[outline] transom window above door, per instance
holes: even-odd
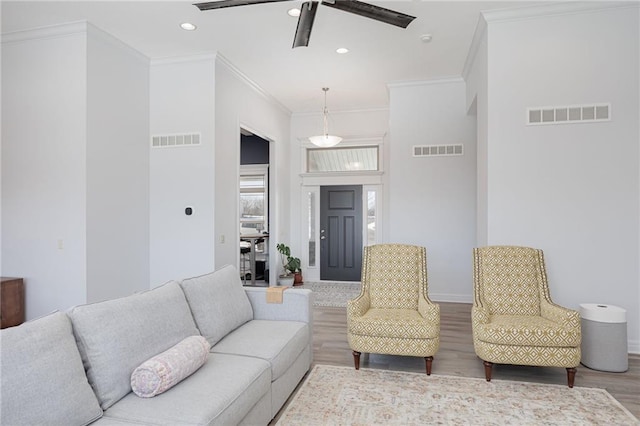
[[[307,173],[322,172],[348,172],[379,171],[379,163],[378,146],[363,146],[361,147],[350,147],[320,148],[316,149],[312,148],[307,149]]]

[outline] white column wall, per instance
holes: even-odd
[[[270,283],[275,283],[277,259],[275,246],[277,242],[288,238],[290,219],[289,209],[290,197],[289,172],[291,165],[288,149],[290,113],[219,54],[216,63],[216,93],[215,136],[216,140],[215,171],[215,264],[217,268],[230,264],[237,265],[239,260],[239,178],[240,156],[240,128],[243,127],[270,141],[270,195],[271,203],[269,207],[270,223],[268,246],[270,255]]]
[[[449,80],[392,86],[390,94],[390,143],[389,147],[390,175],[389,188],[387,197],[389,210],[388,220],[389,242],[415,244],[427,247],[427,265],[429,277],[429,293],[434,300],[460,302],[470,302],[472,295],[472,249],[475,245],[476,231],[476,134],[475,117],[467,115],[465,85],[462,79]],[[464,144],[464,156],[413,158],[412,145],[437,145],[441,144]]]
[[[23,33],[13,42],[11,37],[3,36],[2,51],[2,258],[2,275],[23,277],[25,281],[26,303],[26,318],[30,319],[86,301],[86,105],[87,70],[86,57],[87,41],[83,25],[70,28],[58,28],[60,34],[54,35]]]
[[[149,60],[123,43],[93,26],[88,25],[88,36],[87,145],[87,302],[94,302],[123,296],[148,288],[149,282]]]
[[[74,23],[3,35],[2,56],[2,208],[2,275],[24,277],[26,292],[26,319],[32,319],[55,310],[64,310],[74,305],[126,295],[148,286],[148,147],[148,66],[144,57],[88,23]]]
[[[631,7],[507,22],[489,22],[488,67],[489,108],[488,125],[488,243],[525,245],[544,249],[552,296],[559,304],[577,309],[580,303],[600,303],[617,305],[627,309],[630,350],[640,352],[639,193],[639,74],[639,12],[636,4]],[[598,103],[610,102],[612,118],[610,122],[536,126],[525,126],[526,107]]]
[[[487,191],[488,173],[488,143],[487,126],[489,113],[488,106],[488,65],[487,61],[488,47],[486,25],[482,17],[478,27],[480,32],[476,34],[477,40],[477,47],[472,45],[472,51],[468,54],[474,57],[468,59],[470,64],[465,77],[466,87],[466,98],[468,114],[475,116],[477,129],[476,140],[477,160],[476,164],[477,170],[476,185],[477,189],[476,246],[483,246],[487,244],[488,209],[488,195]]]
[[[215,55],[159,61],[152,61],[150,75],[150,135],[184,134],[201,133],[201,145],[179,147],[151,148],[150,157],[150,286],[155,287],[169,280],[183,278],[211,272],[214,268],[214,148],[215,92]],[[185,207],[192,207],[193,213],[189,217],[185,213]]]

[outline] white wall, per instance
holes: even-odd
[[[475,117],[467,115],[465,85],[462,79],[447,80],[392,86],[390,93],[390,160],[388,200],[389,212],[388,222],[390,242],[415,244],[427,247],[427,265],[429,277],[429,294],[435,300],[461,302],[470,302],[472,293],[472,249],[475,245],[476,231],[476,134]],[[436,145],[441,144],[464,144],[464,156],[412,158],[412,145]]]
[[[201,133],[201,142],[199,146],[152,148],[150,154],[150,286],[154,287],[172,279],[180,279],[209,272],[214,269],[214,140],[215,56],[204,56],[157,61],[152,61],[150,76],[150,135],[182,134]],[[187,206],[192,207],[193,213],[190,217],[184,213]]]
[[[541,248],[545,251],[552,298],[560,304],[577,309],[580,303],[605,303],[627,308],[630,350],[640,352],[639,191],[639,74],[639,16],[637,2],[630,7],[513,21],[497,21],[488,23],[488,179],[488,243],[525,245]],[[611,102],[611,122],[538,126],[525,126],[526,107],[556,105],[589,104],[598,102]]]
[[[102,31],[90,25],[88,29],[87,144],[87,278],[87,302],[93,302],[126,295],[149,287],[149,63],[148,59]]]
[[[275,246],[277,242],[287,238],[290,222],[289,209],[289,172],[291,165],[288,149],[290,118],[290,112],[264,92],[223,57],[218,55],[216,62],[215,166],[215,264],[217,268],[227,264],[237,265],[239,258],[239,187],[240,147],[240,128],[244,127],[261,137],[270,141],[270,216],[269,253],[276,253]],[[270,283],[275,283],[275,267],[279,259],[274,255],[270,255]]]
[[[144,57],[87,23],[76,23],[3,35],[2,56],[2,162],[2,240],[2,275],[24,277],[26,291],[26,318],[30,319],[79,304],[127,295],[148,286],[148,66]]]
[[[477,171],[476,182],[476,246],[487,246],[488,206],[488,194],[487,190],[488,174],[487,144],[488,144],[487,126],[489,113],[488,106],[488,53],[486,23],[481,16],[463,72],[466,85],[466,103],[468,114],[476,116],[476,144],[477,158],[476,167]]]
[[[2,275],[23,277],[25,281],[27,320],[59,309],[86,302],[86,106],[87,69],[86,58],[87,41],[84,25],[55,27],[50,34],[40,32],[3,35],[2,52]]]
[[[289,114],[247,79],[231,64],[219,55],[204,55],[193,57],[177,58],[151,62],[150,117],[152,135],[193,133],[201,133],[201,146],[158,148],[151,148],[150,183],[150,274],[152,287],[167,281],[207,273],[227,264],[237,265],[239,254],[239,201],[240,127],[246,127],[260,136],[270,140],[272,153],[271,190],[276,202],[270,206],[272,218],[272,235],[277,235],[280,223],[288,224],[287,216],[281,207],[288,202],[286,190],[281,190],[289,165],[286,151],[280,148],[283,142],[288,140]],[[186,206],[194,208],[191,216],[184,215]]]

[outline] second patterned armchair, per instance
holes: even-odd
[[[573,387],[576,370],[581,358],[581,320],[578,312],[554,304],[550,296],[542,250],[526,247],[504,246],[492,246],[474,249],[474,301],[472,309],[472,326],[475,353],[484,361],[486,380],[490,382],[493,363],[504,364],[565,367],[567,371],[568,386]]]
[[[426,373],[430,375],[434,353],[439,349],[440,319],[439,305],[432,303],[428,297],[426,258],[426,248],[417,246],[396,244],[380,244],[364,247],[361,294],[356,298],[349,301],[347,309],[348,341],[353,352],[355,368],[359,369],[361,352],[370,353],[424,357],[426,361]]]

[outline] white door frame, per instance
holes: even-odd
[[[301,260],[304,272],[304,279],[310,281],[320,281],[320,186],[347,185],[361,185],[363,189],[362,201],[363,227],[363,246],[383,242],[383,202],[384,198],[383,169],[383,136],[375,137],[345,139],[339,146],[378,146],[379,160],[379,171],[324,173],[306,173],[307,168],[306,163],[307,159],[306,150],[315,146],[301,139],[301,159],[300,164],[302,165],[300,203],[300,223],[302,227],[300,234]],[[375,194],[375,230],[371,239],[368,238],[368,196],[371,191]],[[315,245],[315,263],[310,264],[310,243]]]

